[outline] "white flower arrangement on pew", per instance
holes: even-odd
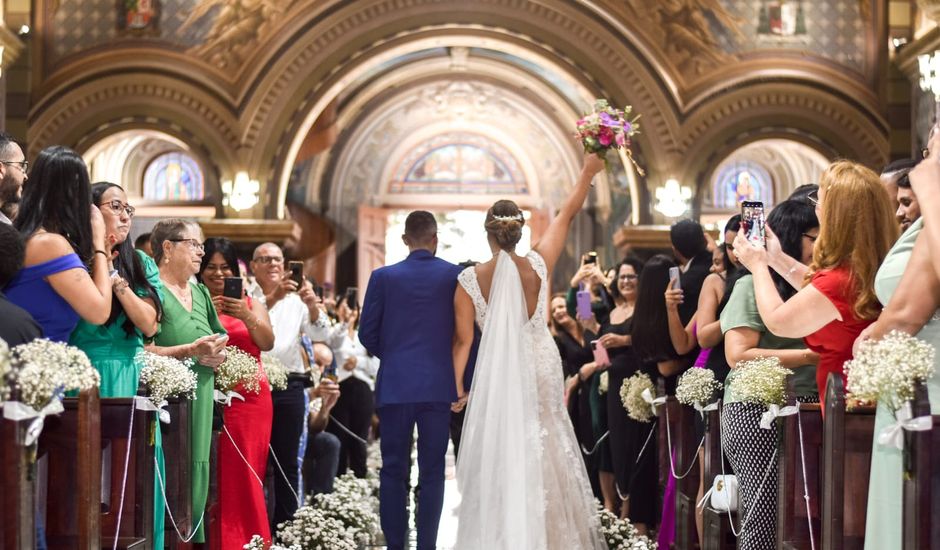
[[[640,422],[650,422],[655,413],[652,407],[653,405],[643,398],[643,392],[648,389],[651,393],[655,393],[655,389],[652,381],[648,374],[637,372],[632,376],[624,380],[620,389],[620,397],[629,417]]]
[[[608,371],[604,371],[599,375],[598,386],[598,392],[600,395],[604,395],[608,392],[609,386],[609,375]]]
[[[151,352],[141,351],[135,358],[138,363],[143,365],[140,375],[140,382],[146,386],[148,394],[148,400],[162,417],[169,422],[169,416],[163,408],[167,405],[169,398],[195,399],[197,386],[197,375],[191,368],[194,363],[191,358],[184,361],[171,357],[159,355]]]
[[[9,385],[8,380],[11,374],[10,352],[9,347],[5,341],[0,337],[0,405],[9,398]]]
[[[5,377],[10,389],[16,389],[18,401],[6,401],[3,406],[3,417],[15,421],[31,421],[25,433],[23,444],[29,447],[36,442],[42,430],[46,416],[58,414],[64,410],[61,401],[66,392],[87,390],[100,387],[100,375],[93,367],[87,356],[79,349],[66,344],[43,339],[38,339],[17,346],[7,351],[8,373]]]
[[[851,398],[884,402],[895,415],[896,424],[887,427],[878,437],[879,443],[903,449],[903,430],[920,431],[930,428],[931,424],[929,417],[913,419],[910,403],[914,396],[916,384],[924,382],[935,374],[935,350],[932,345],[900,331],[892,331],[879,340],[868,340],[862,343],[854,359],[846,362],[844,368],[847,379],[847,392]]]
[[[226,357],[216,370],[214,384],[217,392],[216,399],[229,405],[233,397],[243,399],[236,390],[257,394],[260,390],[261,369],[258,362],[255,358],[235,346],[226,346],[225,351]]]
[[[766,406],[784,404],[786,391],[786,377],[793,373],[791,369],[784,368],[778,357],[761,357],[756,359],[737,363],[735,375],[729,385],[729,389],[741,402],[754,403]]]
[[[680,376],[675,393],[677,400],[681,403],[693,407],[702,412],[713,402],[716,393],[722,389],[722,383],[716,380],[712,370],[703,368],[690,368]]]
[[[288,373],[287,369],[279,359],[273,355],[265,353],[261,353],[261,362],[268,380],[270,386],[273,391],[278,391],[285,390],[288,385]]]
[[[622,519],[598,504],[598,518],[600,525],[600,532],[606,543],[609,550],[654,550],[658,549],[658,544],[644,535],[640,535],[628,519]]]
[[[313,500],[297,510],[292,520],[278,525],[277,538],[279,542],[268,547],[260,536],[256,535],[243,548],[247,550],[352,550],[373,544],[379,528],[378,512],[378,501],[372,481],[368,479],[357,479],[351,472],[337,478],[332,493],[316,495]]]

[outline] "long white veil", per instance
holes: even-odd
[[[457,476],[462,496],[456,548],[460,550],[533,550],[546,548],[544,475],[539,458],[541,453],[538,391],[534,360],[531,356],[529,322],[521,277],[515,264],[507,253],[500,252],[494,273],[467,410],[457,466]]]

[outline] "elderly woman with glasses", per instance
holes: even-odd
[[[134,210],[127,202],[126,194],[120,186],[112,183],[97,183],[92,186],[92,201],[99,209],[104,219],[107,249],[114,267],[111,277],[112,298],[109,317],[104,324],[98,325],[81,320],[71,335],[70,343],[84,351],[101,376],[100,392],[102,397],[131,397],[137,394],[140,372],[144,366],[134,359],[144,347],[144,339],[155,336],[162,311],[159,272],[153,260],[145,254],[135,251],[128,237]],[[155,548],[163,548],[164,514],[163,499],[159,487],[155,485],[153,539]],[[156,456],[162,471],[163,455],[158,422],[154,434]]]
[[[191,280],[199,271],[204,251],[201,231],[194,222],[177,219],[166,219],[157,223],[152,232],[151,241],[155,260],[159,267],[160,281],[164,290],[163,317],[160,330],[150,351],[182,359],[194,358],[197,363],[192,367],[197,375],[197,388],[190,415],[190,450],[192,490],[192,514],[198,530],[193,539],[195,543],[205,542],[204,527],[207,522],[205,511],[209,485],[209,460],[213,413],[214,369],[224,361],[224,349],[228,336],[220,321],[207,287]]]

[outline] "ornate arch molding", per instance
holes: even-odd
[[[123,122],[127,120],[142,119],[146,125],[173,134],[188,142],[183,136],[190,135],[209,152],[208,157],[226,169],[234,165],[237,145],[237,121],[223,104],[199,90],[171,78],[153,78],[151,74],[146,78],[129,74],[107,78],[81,86],[64,95],[40,115],[30,121],[28,140],[33,152],[55,142],[74,146],[80,142],[87,142],[86,136],[98,134],[101,128],[117,122],[127,129]],[[166,125],[153,126],[153,121],[164,120]],[[155,113],[155,116],[142,116],[141,113]]]

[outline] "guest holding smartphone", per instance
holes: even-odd
[[[210,238],[205,241],[205,252],[201,261],[199,279],[207,287],[220,321],[230,337],[229,343],[255,358],[261,372],[260,389],[257,393],[237,390],[245,400],[234,400],[223,411],[224,434],[219,437],[218,450],[218,513],[211,540],[213,548],[221,550],[240,547],[256,533],[267,541],[271,540],[270,529],[262,483],[267,465],[273,412],[270,387],[261,367],[260,352],[273,349],[274,337],[267,310],[261,302],[245,296],[241,285],[242,279],[236,276],[238,260],[234,244],[226,238]]]
[[[152,232],[151,240],[155,263],[159,266],[161,284],[164,289],[163,316],[160,331],[147,349],[156,353],[183,359],[195,359],[196,363],[192,368],[197,375],[196,397],[192,402],[190,413],[190,448],[193,526],[199,526],[192,540],[196,543],[205,542],[205,509],[209,485],[209,464],[213,411],[214,369],[224,361],[224,347],[227,340],[225,328],[221,324],[206,286],[189,281],[198,272],[204,253],[201,230],[194,222],[178,219],[166,219],[157,223]]]

